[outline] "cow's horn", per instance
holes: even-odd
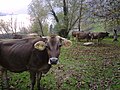
[[[42,51],[43,49],[44,51],[46,44],[45,46],[45,42],[41,41],[39,41],[34,44],[34,48],[35,48]]]

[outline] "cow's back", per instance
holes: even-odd
[[[102,38],[107,37],[109,33],[105,32],[93,32],[92,35],[93,39],[98,39]]]
[[[90,38],[89,34],[91,33],[89,32],[82,32],[84,31],[77,33],[77,38],[82,39],[89,39]]]
[[[12,41],[12,43],[8,42],[2,42],[1,46],[0,47],[1,47],[0,52],[0,64],[4,67],[10,70],[11,71],[19,71],[17,72],[22,71],[28,69],[26,68],[27,62],[29,58],[30,54],[32,50],[32,44],[28,42],[24,43],[26,42],[20,41],[16,42]]]
[[[72,36],[75,37],[76,37],[77,33],[81,32],[79,31],[72,31]]]

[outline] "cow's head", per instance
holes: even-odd
[[[72,43],[71,42],[71,41],[61,37],[60,36],[52,35],[53,36],[43,37],[46,39],[43,43],[43,41],[39,41],[34,44],[34,47],[37,49],[42,50],[46,49],[48,53],[49,59],[48,64],[56,64],[60,61],[58,59],[60,54],[60,50],[61,46],[68,47],[70,47]]]
[[[110,33],[106,32],[106,36],[109,36],[109,34]]]

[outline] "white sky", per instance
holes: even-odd
[[[27,6],[30,4],[31,0],[0,0],[0,12],[9,13],[16,13],[17,11],[21,12],[18,10],[24,10],[22,11],[26,10],[25,11],[27,10]]]

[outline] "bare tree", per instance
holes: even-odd
[[[78,26],[80,31],[80,29],[81,23],[85,20],[81,20],[85,18],[84,13],[85,15],[85,10],[88,10],[85,8],[87,8],[86,4],[86,0],[42,0],[43,1],[41,4],[41,0],[38,1],[39,0],[33,0],[32,3],[31,5],[30,3],[30,11],[32,16],[37,17],[38,17],[41,22],[41,24],[39,22],[40,27],[41,26],[43,20],[42,18],[41,20],[41,14],[39,13],[43,13],[45,10],[46,8],[47,10],[46,14],[48,14],[43,16],[42,17],[44,17],[44,19],[49,17],[47,17],[47,15],[51,14],[54,18],[54,21],[57,22],[53,24],[55,24],[54,30],[57,30],[57,32],[60,32],[63,37],[67,37],[68,34],[71,29],[77,26],[77,28]],[[37,1],[38,3],[37,4],[33,4]],[[44,1],[45,5],[43,3]],[[43,9],[44,7],[44,11]],[[39,4],[41,5],[38,5]]]
[[[71,29],[78,23],[79,23],[78,25],[80,25],[81,19],[83,18],[81,18],[83,13],[81,12],[83,12],[83,8],[82,4],[85,4],[85,0],[73,0],[75,1],[71,0],[65,0],[57,1],[51,0],[47,3],[49,3],[49,6],[51,9],[52,14],[53,12],[55,13],[51,15],[53,15],[53,16],[55,19],[58,25],[60,25],[59,28],[60,29],[62,30],[59,30],[61,35],[63,35],[63,37],[66,37]],[[53,8],[59,8],[60,11],[59,12],[55,12]],[[57,16],[59,15],[59,13],[63,14],[61,15],[62,17]],[[79,22],[78,21],[79,19]]]
[[[47,2],[49,6],[49,8],[56,21],[58,24],[59,22],[59,20],[56,14],[56,13],[53,8],[50,2],[50,0],[47,0]]]
[[[78,1],[80,2],[79,13],[79,17],[78,28],[80,32],[81,30],[81,23],[82,17],[83,5],[84,0],[80,0],[82,1]]]
[[[7,22],[6,24],[5,21],[1,20],[0,23],[1,31],[3,34],[3,30],[7,35],[9,32],[9,30]]]
[[[96,18],[98,18],[106,22],[106,25],[107,23],[110,27],[111,25],[112,22],[112,28],[116,27],[116,26],[120,25],[120,18],[119,20],[120,16],[120,12],[119,7],[120,9],[120,3],[119,5],[120,1],[118,0],[93,0],[89,1],[89,4],[88,4],[90,7],[92,17],[93,16]]]
[[[29,9],[29,14],[30,14],[33,19],[34,17],[34,21],[32,22],[35,24],[34,22],[36,22],[37,21],[39,25],[40,29],[39,29],[41,32],[42,36],[44,36],[43,29],[43,23],[45,20],[46,19],[48,10],[47,9],[44,1],[46,0],[32,0],[31,4],[29,6],[28,11]]]

